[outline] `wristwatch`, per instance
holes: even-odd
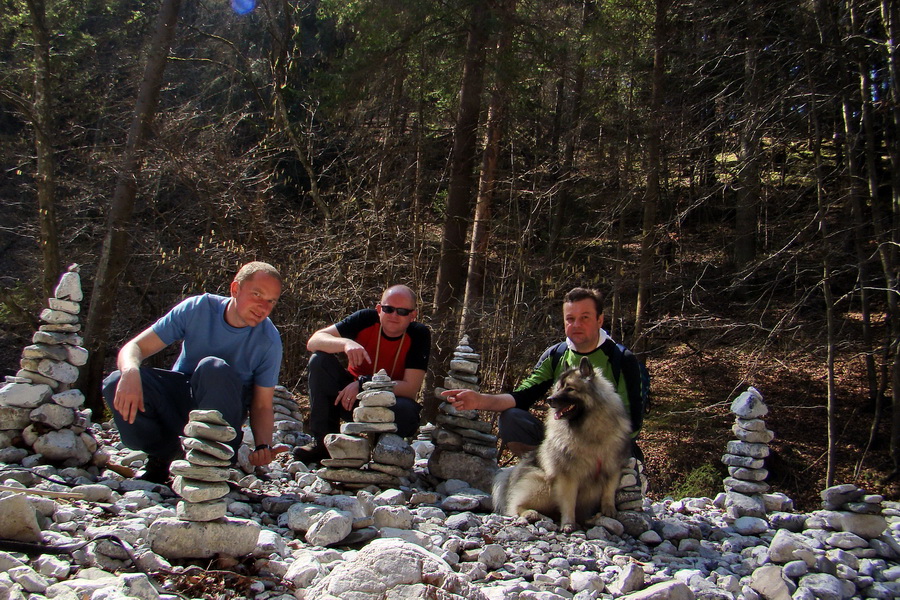
[[[268,444],[260,444],[255,447],[255,451],[257,451],[270,448],[270,445]]]

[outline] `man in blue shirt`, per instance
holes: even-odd
[[[122,347],[117,358],[118,370],[104,380],[103,394],[126,446],[146,452],[149,458],[140,478],[160,483],[168,480],[170,462],[181,454],[180,437],[192,409],[218,410],[238,434],[231,444],[236,453],[242,440],[241,427],[248,414],[256,448],[249,457],[253,465],[266,465],[275,457],[271,446],[274,427],[273,394],[278,378],[282,355],[282,345],[279,333],[269,317],[281,293],[281,276],[275,268],[264,262],[250,262],[241,268],[230,285],[230,297],[207,294],[188,298]],[[182,342],[181,352],[171,370],[141,367],[142,361],[178,341]]]

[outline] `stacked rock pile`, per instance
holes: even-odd
[[[287,444],[293,446],[307,442],[298,438],[298,434],[303,428],[303,416],[299,406],[293,394],[282,385],[275,386],[273,402],[275,423],[273,438],[273,444]]]
[[[321,478],[349,489],[359,489],[372,485],[379,487],[393,487],[399,485],[402,479],[408,479],[415,461],[415,453],[410,445],[402,438],[396,435],[397,428],[391,407],[397,403],[393,390],[395,384],[383,369],[374,375],[371,381],[363,384],[363,389],[358,395],[359,405],[353,410],[353,421],[342,424],[340,433],[326,435],[324,442],[331,458],[321,460],[326,468],[319,474]]]
[[[442,480],[458,479],[467,482],[477,489],[490,492],[494,475],[497,471],[497,437],[492,434],[493,423],[479,420],[478,410],[459,411],[445,401],[440,405],[432,438],[435,448],[428,459],[428,470],[431,475]],[[442,392],[448,389],[466,389],[480,391],[478,372],[480,357],[469,344],[468,336],[463,336],[453,354],[450,364],[450,371],[444,382],[444,387],[435,387],[435,397],[443,400]]]
[[[80,303],[83,298],[78,265],[72,265],[61,277],[47,308],[40,313],[41,324],[33,336],[31,344],[23,349],[20,369],[14,377],[6,376],[6,383],[0,390],[0,448],[7,454],[28,456],[29,452],[20,446],[24,444],[44,459],[70,466],[80,466],[89,463],[97,452],[97,443],[88,431],[90,424],[90,411],[81,410],[85,399],[81,391],[71,387],[78,377],[78,368],[87,362],[88,352],[82,345],[80,318]],[[103,463],[102,454],[98,454],[97,463]]]
[[[167,558],[207,558],[220,553],[238,555],[251,553],[256,544],[261,527],[254,521],[227,517],[228,502],[223,498],[230,492],[231,462],[235,450],[228,444],[236,437],[236,431],[225,420],[218,410],[195,410],[190,413],[182,441],[186,459],[173,461],[169,469],[174,477],[172,488],[181,499],[176,506],[176,518],[157,519],[151,527],[149,534],[152,550]]]
[[[643,504],[646,482],[646,478],[643,473],[644,468],[642,463],[632,456],[623,469],[622,474],[616,494],[615,502],[618,511],[639,511],[643,509]]]
[[[732,402],[730,411],[737,416],[732,430],[738,439],[728,442],[726,451],[721,460],[728,467],[729,475],[723,482],[727,495],[728,510],[734,519],[744,516],[764,517],[766,510],[762,495],[769,491],[769,486],[765,481],[769,472],[764,467],[764,459],[770,454],[769,443],[774,437],[774,433],[766,427],[763,417],[767,414],[768,410],[760,393],[754,387],[750,387]]]
[[[182,499],[177,506],[177,516],[187,521],[210,521],[225,516],[227,505],[222,499],[229,491],[228,481],[231,473],[231,459],[234,453],[233,448],[227,443],[234,439],[236,432],[224,419],[218,410],[192,410],[185,428],[182,443],[185,453],[185,459],[173,461],[169,470],[174,477],[173,489]]]

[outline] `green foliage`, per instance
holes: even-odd
[[[718,493],[722,491],[722,476],[714,465],[708,463],[695,468],[682,479],[678,480],[673,486],[670,495],[677,500],[685,498],[714,498]]]

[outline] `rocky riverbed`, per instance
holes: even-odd
[[[900,597],[900,507],[848,484],[823,491],[823,509],[807,514],[793,513],[791,500],[780,493],[764,494],[766,512],[760,516],[737,516],[726,507],[724,490],[717,498],[644,501],[642,511],[621,512],[618,520],[598,517],[582,530],[566,536],[549,519],[532,523],[491,513],[488,495],[458,480],[436,481],[427,474],[427,457],[420,456],[410,478],[398,489],[339,491],[303,464],[283,457],[265,469],[233,469],[225,519],[251,525],[229,529],[225,548],[254,548],[248,557],[219,554],[198,560],[178,556],[202,556],[203,537],[186,527],[182,538],[158,543],[153,523],[175,518],[178,499],[168,487],[124,477],[110,468],[86,467],[55,468],[41,463],[40,457],[6,447],[0,455],[0,598],[81,600],[209,598],[388,600],[427,598],[582,600],[603,598],[706,599],[832,599]],[[92,432],[108,449],[113,463],[137,468],[144,456],[119,446],[108,423]]]

